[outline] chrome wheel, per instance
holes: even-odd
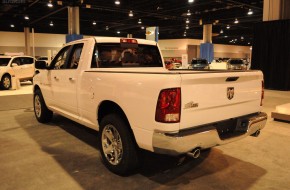
[[[37,94],[34,99],[34,108],[36,116],[39,118],[41,117],[41,105],[40,98]]]
[[[4,76],[2,83],[3,83],[3,87],[6,89],[9,89],[11,85],[11,81],[9,76]]]
[[[109,163],[113,165],[117,165],[121,162],[123,154],[123,147],[121,138],[119,133],[115,127],[113,125],[109,124],[105,126],[101,136],[102,147],[105,157],[108,161]]]

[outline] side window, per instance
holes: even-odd
[[[61,69],[65,69],[66,67],[66,63],[68,54],[71,46],[67,46],[65,47],[58,53],[53,61],[53,63],[51,63],[52,69],[56,69],[54,70]]]
[[[25,57],[24,58],[23,56],[21,65],[32,64],[34,62],[33,58]]]
[[[83,47],[83,44],[75,44],[72,49],[70,55],[70,57],[67,64],[67,68],[70,69],[77,69],[79,64],[80,59]]]
[[[21,60],[18,56],[18,58],[14,58],[12,62],[12,63],[16,63],[19,67],[21,64]]]

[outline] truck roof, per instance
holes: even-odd
[[[141,39],[135,38],[117,37],[94,37],[97,42],[102,43],[120,43],[120,39],[136,39],[138,43],[138,44],[142,44],[155,45],[157,44],[157,42],[150,40]]]
[[[141,39],[137,38],[133,38],[119,37],[106,37],[98,36],[96,37],[90,37],[77,40],[69,42],[70,43],[68,43],[64,45],[79,43],[77,42],[82,42],[84,40],[88,40],[93,39],[98,43],[120,43],[120,39],[133,39],[137,40],[138,44],[152,45],[156,46],[157,44],[157,42],[150,40]]]

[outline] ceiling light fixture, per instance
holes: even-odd
[[[190,26],[186,25],[186,29],[189,29],[189,27]]]
[[[51,21],[49,25],[52,26],[54,26],[54,23]]]
[[[254,14],[253,13],[252,9],[249,9],[247,14],[250,15]]]
[[[186,22],[188,24],[190,22],[188,18],[187,17]]]
[[[129,13],[129,17],[133,17],[134,16],[132,10],[130,10]]]
[[[224,36],[226,38],[229,36]]]
[[[53,8],[53,5],[51,1],[49,1],[47,5],[47,6],[51,8],[52,6]]]
[[[144,30],[146,28],[143,26],[140,28]]]
[[[188,0],[188,3],[193,3],[195,1],[193,0]]]
[[[238,19],[236,17],[234,23],[237,24],[239,23]]]
[[[95,25],[97,24],[96,21],[93,21],[92,24]]]
[[[115,3],[116,5],[120,5],[120,1],[118,0],[116,0]]]
[[[226,25],[228,26],[225,28],[230,29],[230,25]]]
[[[192,15],[191,14],[190,10],[188,10],[187,15],[188,16]]]
[[[106,30],[109,30],[109,28],[110,27],[106,26]]]
[[[138,21],[138,24],[142,24],[142,22],[140,18]]]
[[[117,31],[117,34],[120,34],[120,31]]]
[[[221,35],[223,32],[222,28],[220,31]]]
[[[16,26],[13,24],[11,24],[10,27],[13,28]]]
[[[202,25],[203,23],[201,18],[199,21],[199,25]]]
[[[25,20],[29,20],[29,16],[25,15],[24,18]]]

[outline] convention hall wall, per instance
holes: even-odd
[[[202,43],[202,40],[190,39],[175,39],[171,40],[159,40],[159,45],[163,55],[163,57],[180,57],[184,54],[188,54],[189,60],[193,58],[198,58],[200,53],[199,45]],[[47,51],[51,50],[54,55],[65,43],[65,34],[54,34],[34,33],[35,56],[42,56],[47,55]],[[0,53],[11,52],[25,52],[25,43],[24,32],[0,32]],[[251,53],[250,46],[242,46],[226,45],[214,44],[214,57],[245,58],[249,58]],[[31,39],[30,43],[32,49],[32,34],[30,34]],[[91,36],[84,36],[85,38]]]

